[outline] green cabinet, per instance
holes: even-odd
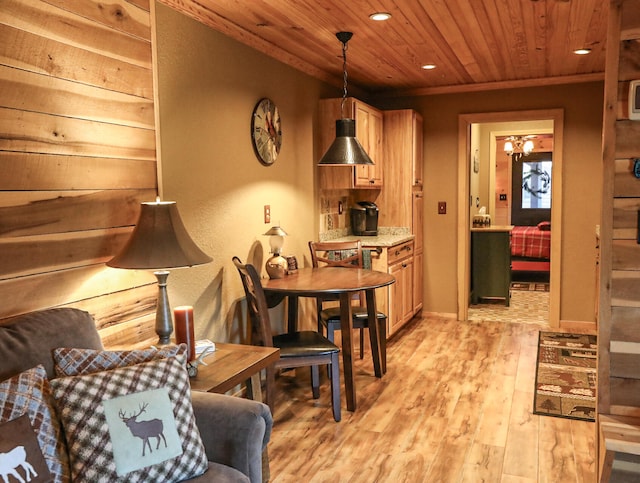
[[[472,229],[471,235],[472,255],[471,272],[472,290],[471,301],[476,304],[484,298],[504,298],[506,306],[509,306],[510,298],[511,269],[510,242],[510,235],[511,227],[484,228]]]

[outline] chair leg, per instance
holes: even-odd
[[[381,344],[380,343],[381,359],[381,368],[382,374],[385,374],[387,369],[387,356],[386,352],[387,340],[387,334],[386,327],[387,319],[381,317],[379,327],[379,332]]]
[[[364,357],[364,329],[362,328],[359,330],[360,334],[360,359],[362,360]]]
[[[341,419],[341,409],[340,386],[339,363],[339,353],[335,352],[337,353],[332,354],[330,367],[331,371],[331,391],[332,405],[334,420],[338,423]]]
[[[312,393],[314,399],[318,399],[320,395],[319,386],[320,385],[319,378],[319,365],[313,365],[310,367],[311,371],[311,375]]]

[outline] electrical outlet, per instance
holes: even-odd
[[[267,224],[271,222],[271,214],[270,205],[264,205],[264,223]]]
[[[446,202],[444,201],[439,201],[438,204],[438,214],[446,214]]]
[[[507,195],[506,193],[503,193],[499,194],[499,201],[507,201]]]

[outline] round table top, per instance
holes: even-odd
[[[322,267],[320,268],[303,268],[294,273],[279,279],[263,279],[262,283],[264,290],[272,293],[277,292],[290,293],[302,295],[308,294],[353,292],[362,290],[373,289],[389,285],[395,282],[394,276],[384,272],[355,268],[333,267]]]

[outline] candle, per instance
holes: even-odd
[[[179,306],[174,309],[175,326],[176,334],[176,342],[179,344],[184,342],[187,346],[187,351],[188,361],[191,361],[195,359],[195,346],[194,325],[193,306]]]

